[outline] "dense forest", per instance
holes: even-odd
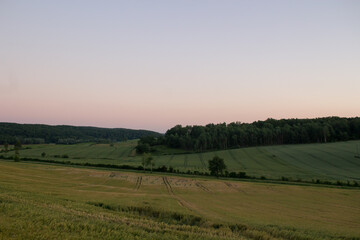
[[[228,124],[209,124],[205,126],[184,126],[178,125],[168,130],[164,137],[155,138],[149,137],[142,138],[139,143],[138,149],[143,150],[147,150],[149,146],[164,144],[170,147],[202,152],[200,151],[223,149],[242,147],[285,144],[320,143],[360,139],[360,117],[353,118],[325,117],[327,118],[305,119],[280,119],[282,120],[268,119],[265,121],[258,121],[251,123],[244,123],[236,122]]]
[[[58,143],[59,144],[71,144],[83,142],[103,142],[120,141],[140,138],[144,136],[152,136],[156,137],[161,135],[155,132],[144,130],[135,130],[119,128],[110,129],[110,128],[85,127],[67,126],[63,125],[59,126],[53,126],[38,124],[27,124],[5,123],[0,123],[0,144],[8,143],[9,144],[14,144],[18,141],[24,144]]]

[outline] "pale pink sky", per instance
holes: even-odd
[[[238,121],[249,122],[271,118],[302,118],[332,116],[342,116],[351,117],[360,115],[360,16],[360,5],[358,1],[270,1],[202,1],[140,1],[135,3],[116,1],[105,4],[89,1],[64,1],[53,3],[46,1],[1,1],[0,9],[0,121],[26,123],[60,124],[147,129],[163,132],[177,124],[201,124]]]

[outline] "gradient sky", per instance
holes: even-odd
[[[301,118],[331,116],[360,116],[360,1],[303,0],[295,1],[227,1],[209,0],[149,1],[32,1],[0,0],[0,121],[24,123],[62,124],[147,129],[163,132],[177,124],[188,125],[238,121],[249,122],[270,118]]]

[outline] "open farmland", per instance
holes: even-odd
[[[207,171],[208,160],[217,155],[225,160],[229,172],[246,172],[247,175],[259,177],[263,176],[267,178],[276,179],[283,177],[306,180],[316,179],[334,181],[338,180],[345,181],[356,181],[360,180],[360,158],[356,158],[357,149],[360,145],[360,141],[343,142],[320,144],[287,145],[243,148],[218,151],[199,153],[176,154],[175,150],[169,149],[164,149],[154,154],[156,167],[164,165],[185,172],[189,170],[203,172]],[[135,155],[136,140],[131,141],[116,143],[112,146],[108,144],[93,144],[87,143],[71,145],[57,145],[53,144],[37,145],[30,145],[30,149],[20,150],[20,156],[25,157],[76,162],[83,163],[125,164],[133,166],[137,166],[141,165],[141,156]],[[42,152],[46,152],[46,158],[41,157]],[[14,152],[9,152],[6,156],[10,156]],[[66,154],[69,158],[61,158]]]
[[[0,238],[29,239],[52,239],[56,238],[69,239],[113,239],[117,238],[130,239],[306,239],[358,239],[360,235],[360,190],[322,187],[279,185],[272,184],[176,177],[167,175],[132,173],[117,171],[110,171],[5,161],[0,161]]]

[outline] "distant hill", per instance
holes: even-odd
[[[6,123],[0,123],[0,144],[8,143],[13,144],[18,140],[24,144],[58,143],[63,144],[71,144],[83,142],[103,142],[120,141],[140,138],[144,136],[161,136],[161,134],[156,132],[145,130],[136,130],[121,128],[109,128],[85,127],[62,125],[55,126],[39,124],[28,124]]]

